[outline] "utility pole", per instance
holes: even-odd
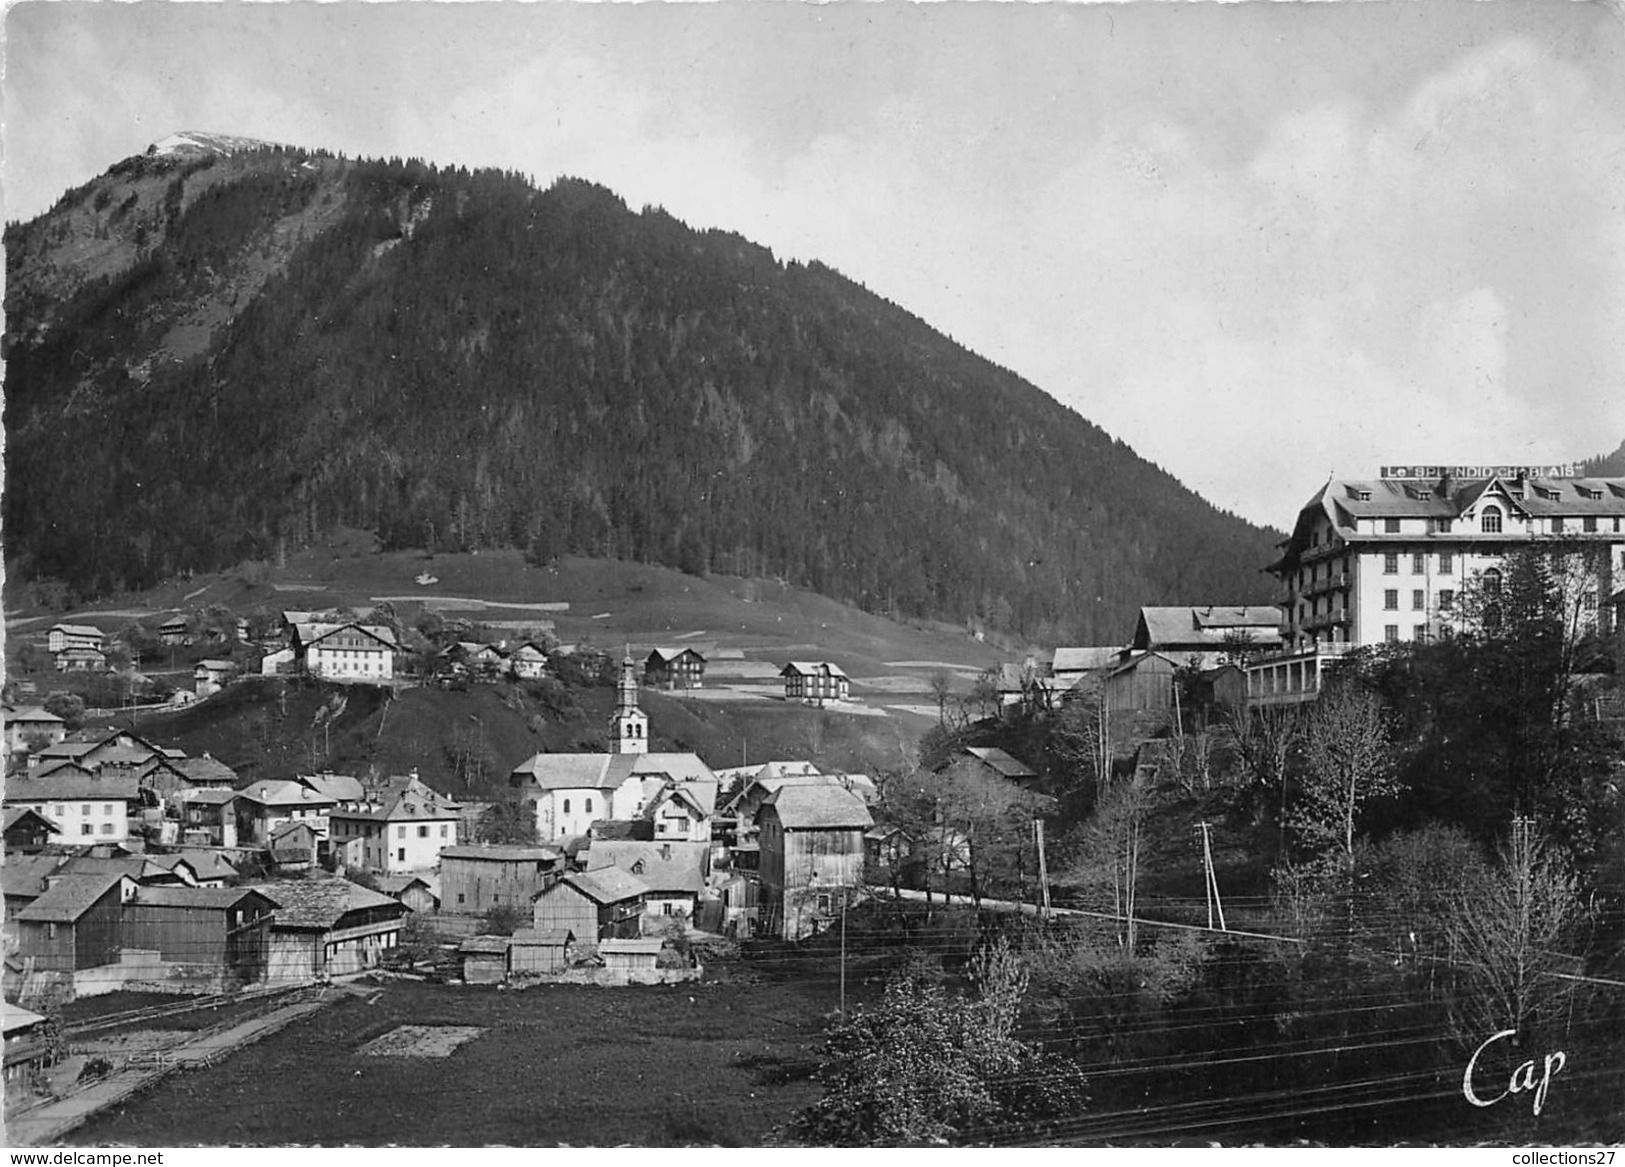
[[[843,888],[841,894],[841,945],[840,968],[840,1013],[844,1019],[845,1013],[846,995],[846,921],[849,889]]]
[[[1217,913],[1219,930],[1227,931],[1222,905],[1211,853],[1210,832],[1210,824],[1204,820],[1199,825],[1202,837],[1203,857],[1208,913],[1208,927],[1213,929],[1215,910]]]
[[[1041,918],[1047,922],[1051,916],[1051,904],[1045,855],[1043,821],[1035,817],[1034,826],[1038,863],[1040,890]]]

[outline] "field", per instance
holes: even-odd
[[[520,992],[396,982],[369,996],[350,996],[208,1069],[175,1075],[131,1103],[103,1114],[69,1137],[72,1145],[267,1145],[754,1146],[768,1142],[793,1111],[817,1096],[807,1075],[825,1014],[836,1006],[833,984],[819,982],[694,983],[673,987],[544,986]],[[440,1027],[474,1027],[483,1031],[446,1052],[452,1041],[425,1041],[424,1032]],[[393,1034],[380,1048],[419,1046],[426,1056],[377,1056],[363,1047]]]

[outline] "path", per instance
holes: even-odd
[[[16,1113],[8,1107],[5,1130],[11,1146],[43,1146],[58,1140],[104,1109],[128,1098],[177,1070],[207,1065],[245,1045],[259,1040],[316,1011],[335,998],[330,992],[311,999],[306,999],[241,1022],[189,1035],[177,1044],[124,1067],[64,1097]]]

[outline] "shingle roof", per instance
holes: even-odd
[[[599,941],[597,947],[600,953],[631,955],[642,954],[657,954],[666,946],[663,938],[655,937],[653,938],[627,939],[608,939]]]
[[[214,888],[192,887],[152,887],[138,889],[134,903],[158,906],[219,910],[230,909],[246,898],[252,897],[269,900],[259,889],[251,887],[226,887]]]
[[[461,806],[447,796],[433,789],[414,776],[394,776],[379,785],[364,788],[365,801],[359,808],[332,811],[330,816],[347,819],[385,822],[430,820],[441,821],[461,819]]]
[[[1120,649],[1115,647],[1087,646],[1089,647],[1057,647],[1052,655],[1051,670],[1052,674],[1066,672],[1091,671],[1109,666],[1115,659]]]
[[[820,673],[826,673],[831,676],[844,678],[848,675],[838,666],[831,662],[823,661],[789,661],[780,672],[781,676],[794,672],[804,675],[812,675]]]
[[[49,631],[61,631],[70,635],[91,636],[98,638],[104,638],[106,634],[100,629],[94,626],[78,624],[69,624],[63,623],[52,626]]]
[[[353,775],[325,774],[301,775],[297,781],[321,794],[340,802],[360,801],[366,793],[360,779]]]
[[[967,747],[966,753],[977,758],[1005,777],[1013,779],[1035,777],[1037,772],[999,747]]]
[[[562,858],[562,853],[553,848],[543,846],[504,844],[460,844],[440,849],[441,859],[450,858],[507,862],[518,861],[552,862]]]
[[[36,723],[43,722],[63,724],[62,719],[37,706],[14,706],[4,706],[3,718],[6,723]]]
[[[506,954],[510,945],[510,937],[491,935],[475,935],[464,939],[458,950],[464,954],[499,955]]]
[[[346,913],[369,908],[398,909],[403,915],[406,909],[399,901],[341,878],[277,881],[256,886],[277,906],[275,927],[331,929]]]
[[[585,789],[614,790],[631,777],[663,774],[679,781],[715,781],[715,775],[697,754],[657,752],[644,754],[544,753],[534,755],[514,769],[511,776],[522,781],[533,781],[541,790]]]
[[[1175,650],[1187,647],[1218,650],[1226,647],[1226,636],[1241,631],[1260,644],[1279,643],[1280,609],[1273,605],[1142,608],[1134,646],[1138,648]]]
[[[58,869],[63,861],[62,855],[37,854],[7,856],[0,866],[0,884],[6,897],[17,898],[35,898],[45,890],[44,878]]]
[[[522,929],[514,931],[510,939],[514,944],[550,947],[562,947],[574,940],[574,933],[568,929],[551,929],[547,930]]]
[[[587,856],[588,873],[592,874],[612,868],[632,875],[646,886],[650,893],[670,892],[701,893],[705,885],[705,864],[709,849],[709,843],[615,841],[595,841]]]
[[[255,781],[234,793],[245,801],[269,807],[302,806],[314,808],[331,807],[335,800],[295,781],[283,779]]]
[[[649,889],[641,880],[617,868],[606,867],[590,872],[573,873],[564,877],[559,883],[569,885],[601,904],[611,904],[646,895]],[[547,895],[549,888],[537,895]]]
[[[379,891],[394,898],[398,898],[414,884],[421,884],[425,889],[432,890],[427,880],[420,876],[408,875],[386,875],[374,877]]]
[[[30,904],[19,911],[16,918],[20,921],[51,922],[70,922],[78,919],[113,888],[117,886],[127,877],[112,873],[97,874],[68,874],[52,876],[50,885]]]
[[[177,797],[180,801],[204,805],[223,805],[233,802],[239,795],[239,791],[218,788],[204,789],[199,788],[181,792]]]
[[[841,786],[786,784],[770,794],[763,804],[773,806],[782,825],[787,829],[869,828],[873,823],[873,819],[861,798]]]
[[[238,874],[236,869],[220,852],[204,849],[188,850],[180,851],[177,857],[182,858],[191,865],[199,879],[229,878]],[[161,862],[164,857],[154,857]]]
[[[8,831],[19,821],[27,817],[32,817],[38,819],[53,833],[60,833],[62,827],[51,818],[43,813],[31,807],[11,807],[4,810],[3,830]]]
[[[99,799],[133,801],[139,800],[138,782],[132,777],[116,776],[101,777],[76,768],[70,772],[57,768],[43,777],[29,776],[8,779],[5,784],[4,803],[11,804],[34,802],[87,801]]]

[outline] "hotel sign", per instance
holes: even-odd
[[[1522,477],[1547,479],[1578,477],[1578,467],[1573,464],[1548,464],[1544,465],[1394,465],[1381,467],[1380,478],[1406,480],[1435,480],[1446,477],[1461,479],[1513,478]]]

